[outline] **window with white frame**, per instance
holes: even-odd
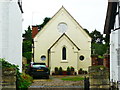
[[[62,60],[66,60],[66,47],[63,47],[62,50]]]

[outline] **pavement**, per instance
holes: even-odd
[[[29,88],[29,89],[34,88],[34,89],[37,88],[62,88],[62,89],[63,90],[63,88],[72,88],[78,89],[79,88],[79,90],[80,90],[80,88],[83,88],[83,81],[65,81],[61,80],[62,77],[66,77],[64,76],[50,76],[50,79],[34,79],[33,82]]]

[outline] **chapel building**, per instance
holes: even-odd
[[[78,70],[81,68],[88,71],[88,67],[91,66],[91,38],[79,24],[70,14],[66,9],[62,6],[59,11],[55,14],[47,24],[35,35],[34,40],[34,62],[39,62],[46,63],[47,66],[50,67],[52,73],[54,71],[55,67],[62,67],[63,70],[66,70],[68,66],[71,67],[71,66],[75,68],[76,73],[78,73]]]

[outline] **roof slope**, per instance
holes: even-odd
[[[62,10],[64,10],[70,17],[71,18],[72,18],[75,23],[82,29],[82,33],[86,35],[85,36],[90,38],[91,40],[91,38],[82,27],[72,16],[66,9],[62,6],[58,11],[49,21],[38,33],[36,36],[40,35],[38,34],[40,33],[45,30],[43,29],[50,24],[50,22],[51,24],[54,19],[56,15],[57,16],[58,13]]]
[[[115,18],[116,14],[117,6],[117,2],[108,2],[108,5],[106,17],[104,28],[104,33],[106,34],[110,34],[111,33],[111,29],[114,29]]]
[[[50,50],[58,41],[59,43],[59,41],[63,36],[67,37],[70,42],[79,50],[80,50],[78,46],[68,37],[64,32],[58,39],[49,49]]]

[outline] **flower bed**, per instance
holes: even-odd
[[[63,70],[62,67],[57,68],[59,67],[55,67],[54,71],[55,70],[52,74],[53,75],[76,75],[73,67],[67,67],[67,70]]]

